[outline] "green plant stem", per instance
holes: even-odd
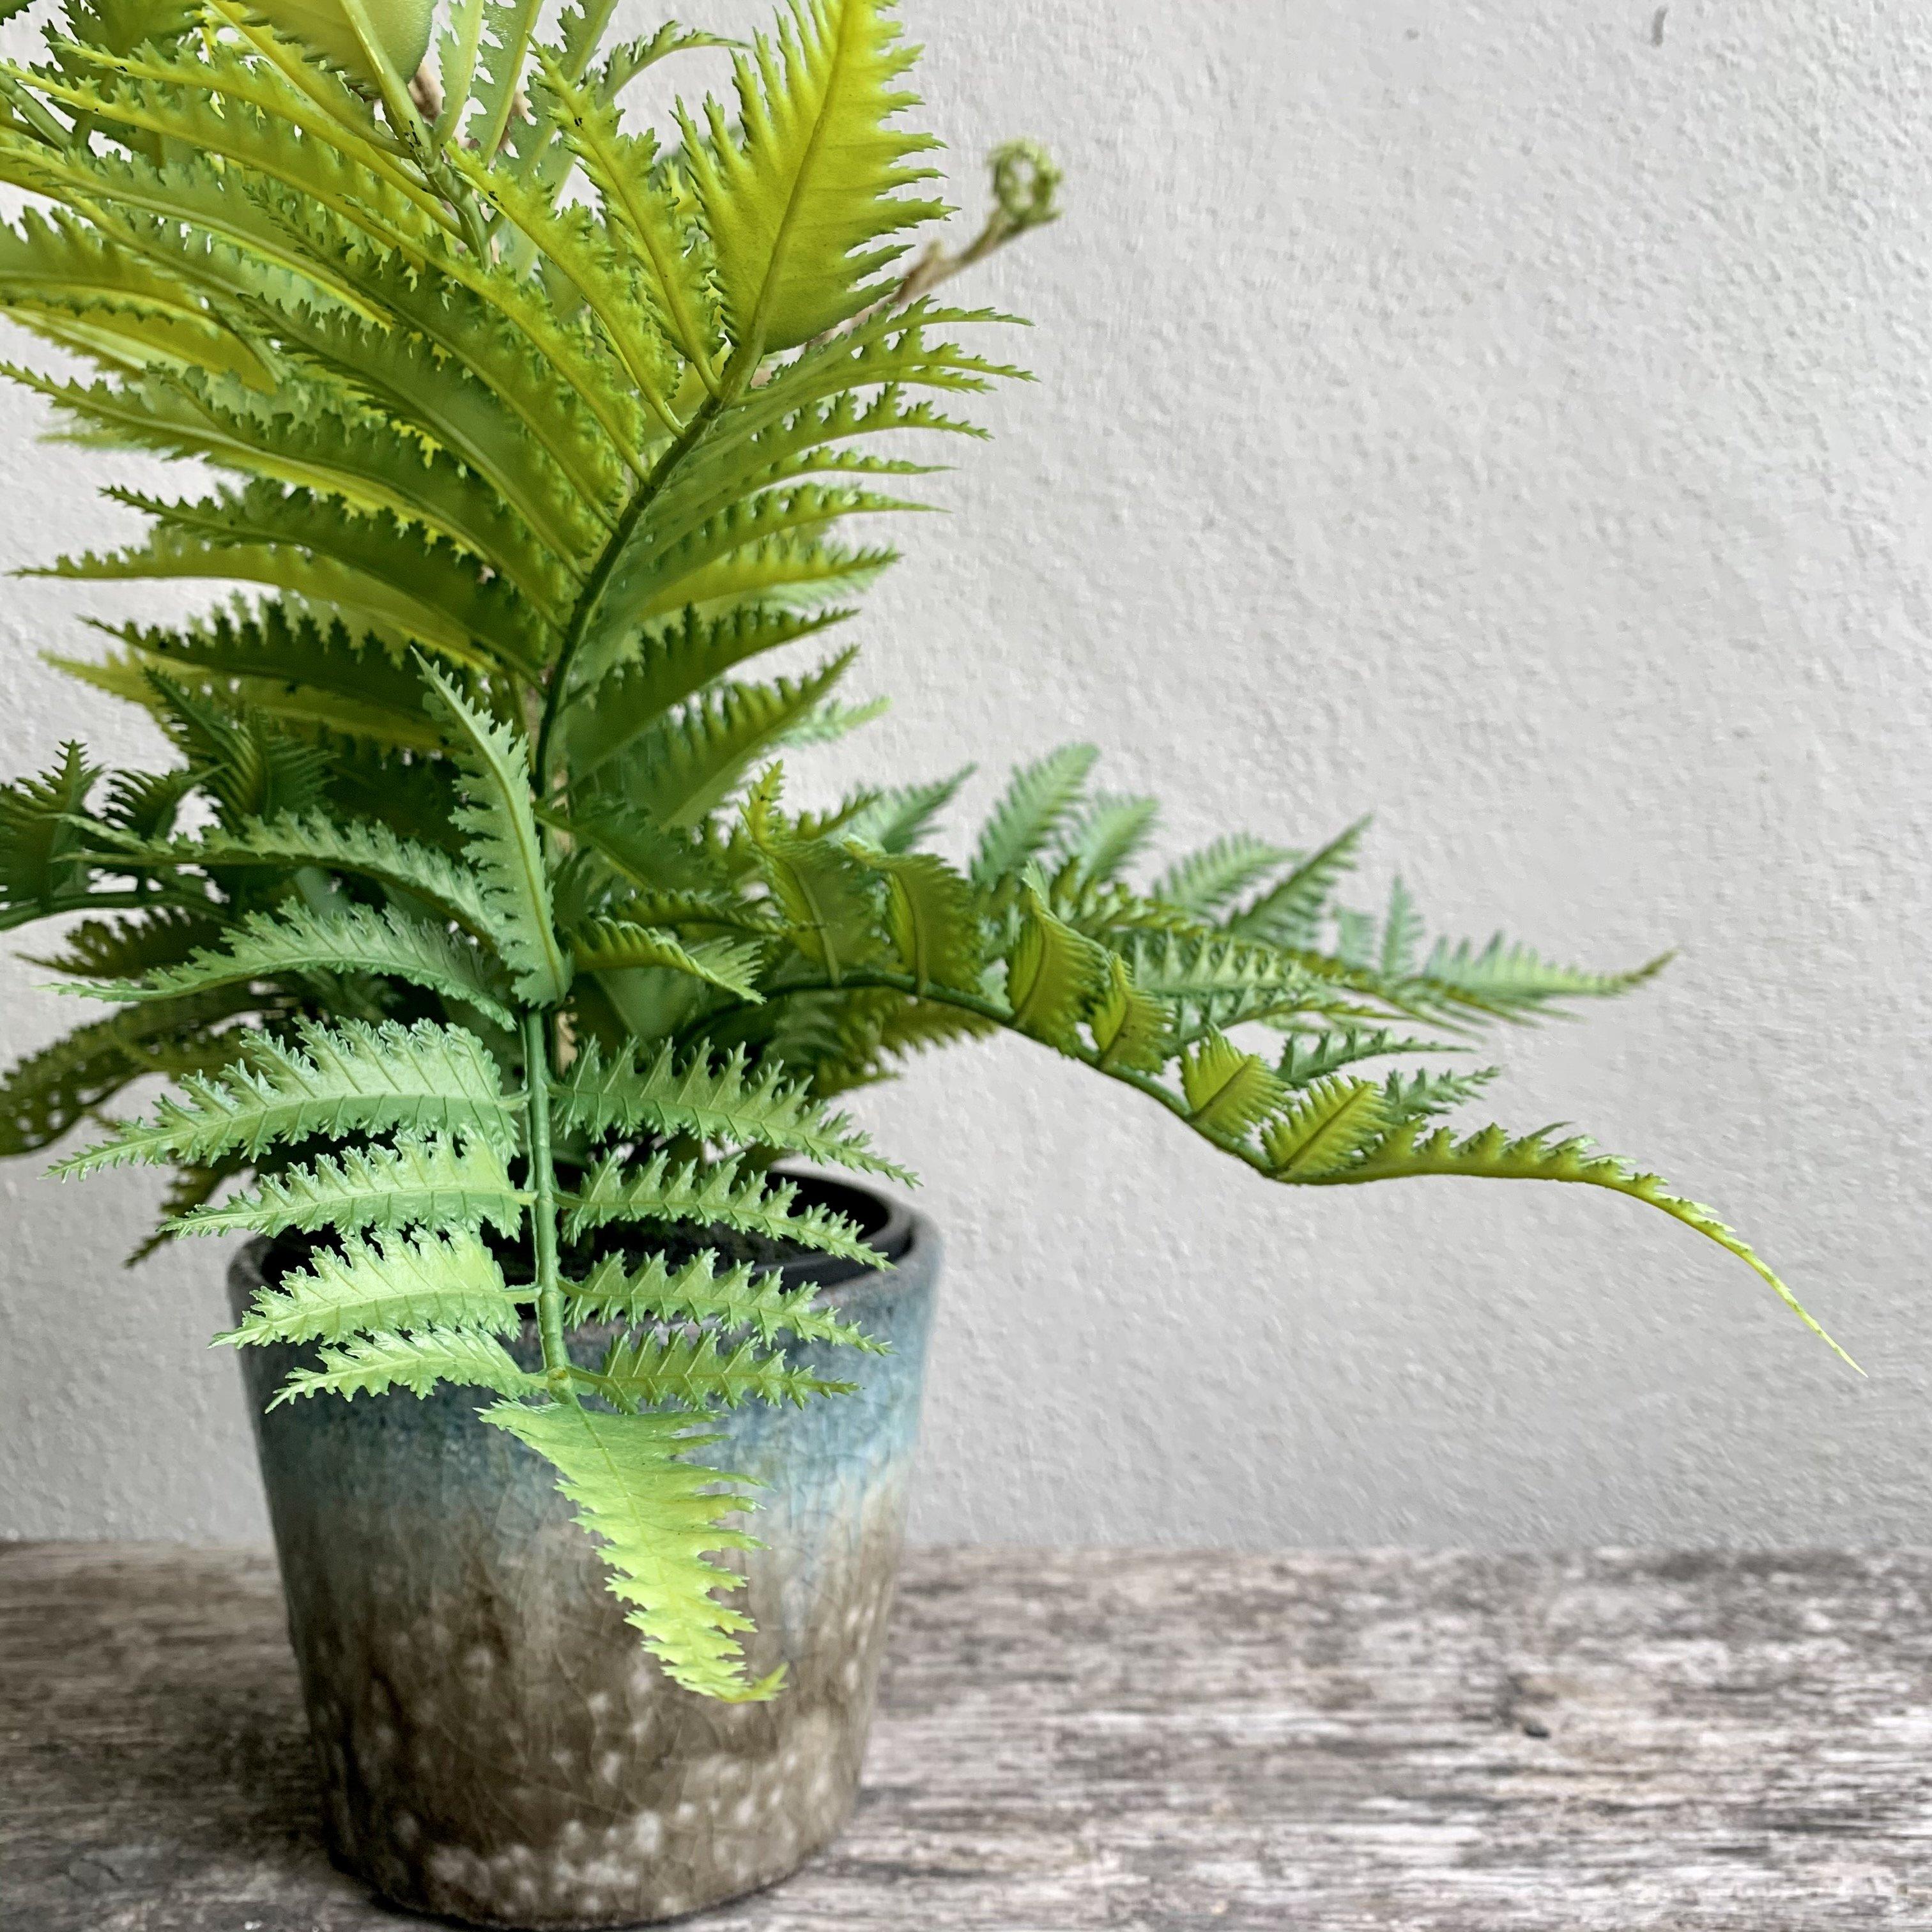
[[[578,597],[551,676],[537,734],[534,764],[536,792],[540,802],[549,801],[551,746],[556,722],[561,712],[574,660],[617,565],[643,517],[676,468],[692,452],[730,398],[719,394],[708,397],[633,494],[604,543]]]
[[[563,1302],[557,1251],[558,1208],[551,1141],[551,1066],[550,1015],[540,1009],[526,1010],[522,1023],[528,1105],[530,1168],[527,1185],[533,1198],[530,1214],[536,1264],[536,1311],[545,1370],[557,1378],[559,1399],[575,1404],[578,1400],[569,1375],[572,1366],[563,1334]]]

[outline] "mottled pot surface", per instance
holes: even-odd
[[[300,1350],[242,1351],[308,1707],[322,1765],[329,1841],[335,1857],[399,1903],[484,1924],[526,1928],[604,1927],[671,1918],[774,1882],[837,1832],[855,1796],[898,1557],[940,1245],[929,1222],[855,1189],[896,1263],[835,1282],[821,1295],[892,1349],[880,1357],[810,1345],[791,1352],[800,1364],[860,1385],[857,1394],[791,1410],[752,1404],[721,1418],[718,1464],[766,1485],[748,1526],[768,1546],[737,1557],[758,1630],[748,1646],[754,1674],[786,1664],[787,1688],[773,1702],[728,1706],[669,1684],[604,1587],[606,1574],[541,1461],[503,1432],[476,1420],[476,1391],[302,1401],[261,1412]],[[236,1258],[230,1283],[238,1312],[261,1283],[269,1244],[256,1242]]]

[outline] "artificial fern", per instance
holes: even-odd
[[[936,437],[978,434],[956,411],[1015,370],[979,346],[1004,320],[934,299],[948,272],[1053,215],[1052,164],[1025,143],[995,158],[995,213],[962,254],[901,254],[938,214],[892,0],[788,0],[775,34],[732,57],[733,101],[679,109],[668,146],[630,122],[619,96],[645,68],[720,44],[676,28],[606,48],[607,5],[569,8],[547,33],[532,0],[464,0],[420,74],[430,20],[422,0],[72,1],[37,65],[0,65],[0,176],[38,206],[0,238],[0,309],[95,373],[76,380],[14,369],[76,442],[196,460],[220,478],[200,497],[109,493],[148,521],[141,543],[47,566],[72,579],[226,578],[234,602],[184,626],[109,626],[110,655],[63,667],[150,715],[176,760],[160,771],[104,772],[70,744],[44,774],[0,789],[0,925],[82,915],[47,966],[117,1010],[22,1062],[0,1084],[0,1151],[46,1148],[151,1074],[178,1084],[60,1165],[70,1175],[134,1161],[173,1168],[166,1231],[303,1237],[228,1342],[313,1346],[279,1398],[474,1388],[486,1418],[552,1462],[649,1648],[692,1690],[756,1698],[721,1552],[747,1546],[746,1486],[710,1464],[705,1417],[730,1404],[836,1397],[784,1353],[794,1341],[875,1345],[760,1263],[772,1245],[867,1259],[858,1231],[771,1170],[782,1156],[899,1175],[829,1097],[890,1075],[904,1055],[999,1028],[1030,1037],[1148,1097],[1260,1175],[1323,1186],[1429,1173],[1571,1180],[1646,1200],[1772,1275],[1712,1214],[1579,1142],[1436,1126],[1490,1072],[1362,1070],[1640,979],[1568,971],[1504,941],[1429,949],[1405,891],[1378,920],[1335,904],[1362,828],[1304,852],[1234,836],[1131,884],[1157,822],[1151,800],[1088,792],[1094,752],[1072,746],[1018,770],[960,867],[928,843],[964,775],[788,810],[778,754],[848,732],[875,710],[841,695],[854,653],[764,664],[841,626],[891,557],[874,520],[906,510]],[[593,1367],[570,1331],[613,1326]],[[541,1350],[532,1369],[506,1346],[528,1325]]]

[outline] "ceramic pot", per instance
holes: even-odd
[[[643,1649],[546,1466],[503,1432],[476,1420],[478,1391],[298,1401],[263,1414],[268,1396],[307,1352],[279,1347],[242,1350],[302,1686],[320,1767],[328,1844],[336,1861],[402,1905],[488,1925],[530,1928],[611,1927],[670,1918],[769,1885],[788,1874],[841,1828],[856,1796],[899,1555],[940,1247],[929,1222],[865,1190],[825,1182],[814,1191],[858,1220],[892,1265],[874,1270],[808,1256],[785,1268],[892,1350],[879,1357],[813,1346],[794,1348],[799,1364],[860,1385],[858,1394],[790,1409],[751,1404],[722,1418],[718,1465],[766,1485],[749,1526],[767,1547],[734,1556],[758,1630],[748,1648],[754,1675],[787,1664],[787,1687],[774,1702],[732,1706],[674,1687]],[[230,1280],[238,1316],[276,1262],[270,1243],[257,1240],[238,1256]],[[537,1360],[533,1333],[519,1352]]]

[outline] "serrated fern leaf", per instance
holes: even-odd
[[[518,1150],[518,1114],[502,1094],[496,1065],[479,1040],[464,1030],[425,1022],[412,1026],[342,1021],[329,1025],[299,1021],[290,1040],[258,1034],[247,1038],[240,1061],[218,1076],[190,1076],[159,1102],[151,1118],[121,1126],[108,1141],[60,1162],[54,1171],[66,1178],[128,1163],[199,1165],[236,1151],[255,1161],[273,1145],[374,1131],[480,1136],[507,1157]]]
[[[909,851],[930,832],[938,814],[952,800],[975,770],[969,765],[948,778],[924,784],[888,789],[881,792],[848,819],[844,829],[848,836],[894,856]]]
[[[748,1067],[742,1051],[716,1061],[701,1052],[680,1064],[668,1044],[648,1060],[634,1043],[610,1061],[594,1039],[586,1046],[555,1094],[557,1118],[566,1125],[594,1137],[648,1130],[665,1136],[688,1135],[710,1144],[746,1149],[760,1148],[908,1180],[905,1171],[872,1152],[868,1138],[842,1115],[830,1114],[803,1083],[789,1079],[778,1064]]]
[[[594,1385],[602,1394],[626,1405],[672,1405],[697,1412],[738,1407],[747,1400],[802,1407],[814,1396],[850,1393],[854,1384],[833,1382],[790,1366],[783,1354],[771,1352],[748,1338],[726,1349],[715,1334],[660,1336],[646,1332],[614,1342],[597,1372]]]
[[[1214,1138],[1232,1141],[1244,1138],[1252,1128],[1281,1105],[1286,1090],[1259,1056],[1244,1051],[1221,1033],[1216,1030],[1183,1056],[1180,1075],[1190,1123]]]
[[[351,905],[324,914],[298,907],[249,914],[230,931],[224,947],[202,949],[180,965],[158,970],[139,982],[95,982],[62,989],[117,1002],[163,999],[299,972],[322,970],[394,976],[467,1003],[506,1027],[514,1024],[484,962],[472,947],[391,908],[382,911]]]
[[[532,810],[528,752],[522,736],[473,708],[441,672],[426,664],[423,670],[451,726],[452,752],[459,772],[463,800],[456,820],[471,837],[466,851],[477,869],[491,918],[491,936],[511,973],[516,993],[528,1004],[548,1006],[560,1002],[572,976],[571,963],[556,934],[551,892],[539,830]]]
[[[532,1394],[545,1386],[544,1377],[522,1370],[494,1336],[472,1329],[427,1328],[409,1335],[378,1332],[317,1350],[320,1366],[292,1371],[268,1406],[326,1393],[351,1399],[358,1393],[375,1396],[400,1388],[422,1398],[442,1384],[484,1389],[507,1397]]]
[[[845,970],[879,959],[884,950],[873,880],[865,863],[844,845],[829,838],[801,837],[776,808],[782,772],[775,766],[753,789],[741,819],[745,835],[755,853],[770,897],[785,921],[790,936],[801,952],[821,967],[834,986]]]
[[[468,1332],[506,1336],[518,1331],[524,1319],[523,1299],[512,1295],[493,1254],[474,1232],[459,1229],[374,1239],[350,1238],[338,1251],[318,1248],[303,1268],[290,1270],[274,1286],[262,1287],[238,1327],[214,1340],[238,1346],[305,1342],[343,1342],[362,1333]]]
[[[680,716],[652,728],[612,765],[631,801],[668,829],[696,826],[733,791],[750,766],[780,741],[790,728],[814,710],[849,668],[855,653],[848,650],[802,679],[779,678],[766,683],[727,683],[685,708]]]
[[[1389,1122],[1384,1092],[1376,1083],[1332,1076],[1298,1092],[1284,1113],[1268,1124],[1262,1134],[1262,1148],[1271,1174],[1280,1180],[1313,1180],[1336,1175],[1384,1134]]]
[[[1151,888],[1154,898],[1204,919],[1210,917],[1275,868],[1291,861],[1293,854],[1245,833],[1226,836],[1173,865]]]
[[[1550,1139],[1547,1130],[1513,1138],[1500,1126],[1491,1125],[1459,1140],[1448,1128],[1438,1128],[1424,1136],[1419,1123],[1401,1127],[1354,1160],[1329,1172],[1303,1177],[1320,1184],[1339,1184],[1433,1175],[1569,1182],[1597,1186],[1646,1202],[1702,1234],[1746,1263],[1802,1322],[1854,1368],[1857,1366],[1801,1304],[1786,1285],[1738,1235],[1709,1208],[1671,1192],[1658,1175],[1642,1172],[1623,1158],[1596,1152],[1586,1138]]]
[[[912,977],[920,994],[935,986],[976,992],[980,980],[983,938],[980,914],[968,882],[941,859],[930,854],[909,854],[867,858],[867,865],[884,875],[886,886],[886,922],[902,968]]]
[[[982,831],[970,873],[974,884],[988,887],[1018,872],[1026,862],[1044,850],[1059,832],[1076,805],[1088,776],[1099,754],[1090,745],[1066,746],[1031,764],[1018,769]]]
[[[100,773],[76,742],[63,746],[59,762],[45,774],[0,787],[0,907],[56,910],[62,902],[81,892],[86,885],[87,838],[77,821]]]
[[[1396,1034],[1388,1028],[1340,1028],[1298,1036],[1288,1040],[1275,1070],[1278,1077],[1287,1088],[1300,1088],[1343,1067],[1365,1060],[1398,1054],[1452,1052],[1456,1049],[1430,1039]]]
[[[507,1234],[516,1232],[531,1197],[512,1185],[501,1154],[486,1140],[404,1135],[392,1145],[352,1146],[308,1165],[264,1177],[258,1190],[178,1217],[171,1225],[172,1232],[206,1234],[241,1230],[272,1234],[288,1230],[396,1231],[416,1226],[438,1228],[491,1226]]]
[[[782,1671],[752,1683],[745,1678],[740,1635],[752,1627],[743,1612],[717,1601],[712,1592],[738,1586],[735,1574],[709,1560],[708,1552],[756,1547],[755,1540],[728,1520],[748,1506],[743,1480],[688,1460],[710,1448],[720,1438],[693,1432],[689,1416],[672,1414],[617,1415],[573,1405],[502,1403],[482,1411],[482,1418],[509,1432],[559,1469],[560,1491],[577,1508],[576,1522],[602,1544],[613,1593],[632,1607],[627,1618],[676,1684],[704,1696],[735,1702],[768,1699],[779,1688]]]
[[[632,1325],[703,1323],[724,1335],[748,1332],[769,1346],[784,1336],[852,1346],[867,1352],[880,1352],[883,1347],[831,1309],[817,1306],[812,1287],[789,1287],[779,1272],[745,1263],[718,1274],[716,1256],[707,1252],[675,1268],[658,1255],[634,1268],[620,1255],[607,1255],[570,1291],[566,1312],[572,1323],[620,1322]]]
[[[755,1004],[761,998],[757,984],[764,952],[758,941],[724,938],[687,942],[673,932],[620,918],[592,920],[569,934],[569,949],[577,968],[590,973],[655,967],[685,974]]]
[[[1511,944],[1498,934],[1479,950],[1466,940],[1452,946],[1445,940],[1438,942],[1418,975],[1423,992],[1503,1018],[1532,1015],[1569,998],[1614,997],[1640,985],[1662,970],[1672,956],[1666,954],[1624,973],[1598,974],[1552,964],[1525,946]]]
[[[401,838],[381,823],[338,819],[322,811],[300,814],[286,813],[272,820],[243,819],[229,831],[158,844],[130,841],[127,855],[145,869],[188,866],[217,871],[253,867],[292,868],[308,865],[368,877],[428,901],[474,932],[488,933],[494,920],[476,874],[434,848]]]
[[[1393,884],[1383,926],[1378,965],[1382,974],[1390,979],[1401,979],[1413,973],[1423,940],[1423,923],[1412,898],[1400,877]]]
[[[80,978],[140,977],[154,969],[179,964],[202,947],[218,942],[224,928],[220,920],[213,914],[164,906],[128,919],[83,921],[66,932],[62,952],[52,956],[23,955],[32,964]]]
[[[1158,802],[1151,798],[1096,795],[1084,814],[1064,832],[1059,844],[1060,855],[1084,879],[1110,880],[1143,850],[1153,835],[1158,818]]]
[[[1023,896],[1024,912],[1018,936],[1007,961],[1006,993],[1014,1026],[1066,1052],[1078,1052],[1078,1028],[1109,982],[1107,956],[1101,947],[1051,914],[1036,892],[1029,886]]]
[[[601,1160],[577,1192],[566,1197],[566,1232],[574,1240],[591,1228],[618,1221],[693,1224],[792,1244],[838,1257],[878,1263],[879,1256],[846,1218],[816,1205],[794,1212],[797,1185],[790,1181],[770,1182],[760,1170],[743,1174],[736,1157],[707,1167],[697,1162],[673,1162],[668,1153],[661,1153],[640,1167],[616,1155]]]
[[[1172,1055],[1172,1023],[1168,1008],[1137,987],[1124,958],[1111,953],[1106,960],[1107,978],[1087,1018],[1100,1070],[1158,1073]]]
[[[1354,854],[1369,821],[1364,818],[1326,844],[1298,861],[1287,875],[1226,922],[1226,929],[1234,934],[1289,948],[1304,948],[1312,945],[1336,883],[1353,865]]]
[[[246,988],[230,988],[130,1009],[75,1030],[17,1062],[0,1079],[0,1156],[18,1155],[48,1147],[135,1081],[157,1074],[173,1076],[218,1066],[233,1060],[236,1046],[232,1036],[213,1029],[259,1004]]]
[[[907,166],[908,158],[936,145],[932,137],[892,130],[886,124],[916,99],[895,87],[913,58],[901,46],[890,0],[795,0],[774,44],[760,38],[754,56],[736,59],[741,141],[716,100],[706,100],[709,140],[686,121],[685,156],[716,254],[717,283],[734,344],[750,358],[804,344],[858,313],[883,291],[872,278],[904,251],[885,238],[944,213],[939,202],[907,199],[898,190],[932,177],[932,170]]]

